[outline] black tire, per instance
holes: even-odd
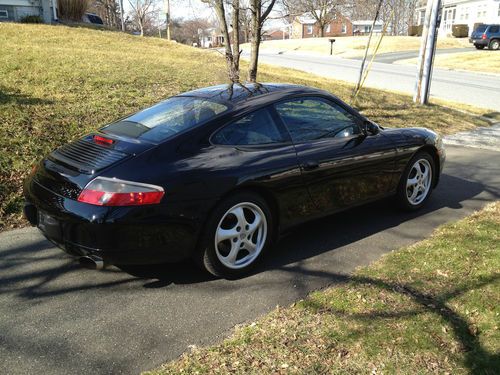
[[[231,279],[239,278],[250,272],[258,263],[271,244],[274,237],[274,222],[272,213],[266,201],[260,196],[251,192],[240,192],[232,195],[220,202],[208,219],[200,239],[197,251],[195,253],[194,259],[198,265],[210,273],[216,276]],[[259,207],[265,217],[265,221],[267,224],[266,233],[266,237],[262,239],[263,246],[257,256],[249,264],[237,269],[229,267],[222,263],[217,254],[216,246],[215,242],[217,229],[228,211],[238,205],[249,203]],[[243,248],[243,256],[246,250]]]
[[[414,155],[408,163],[400,179],[399,185],[398,185],[396,198],[398,203],[400,207],[406,210],[413,211],[420,209],[428,200],[431,195],[433,189],[436,176],[436,169],[435,162],[433,158],[427,151],[421,151]],[[421,160],[426,160],[429,165],[431,170],[430,172],[431,180],[428,185],[430,185],[424,198],[417,204],[411,202],[408,196],[407,182],[412,171],[414,165]]]
[[[475,48],[481,50],[485,48],[485,45],[481,45],[475,44],[475,46],[474,44]]]
[[[500,47],[500,40],[498,39],[492,39],[489,43],[488,48],[491,50],[498,50]]]

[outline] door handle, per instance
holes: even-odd
[[[315,161],[309,161],[302,163],[302,165],[301,166],[304,171],[310,171],[319,168],[319,163]]]

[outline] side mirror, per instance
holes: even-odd
[[[380,127],[376,124],[370,121],[366,121],[365,124],[366,135],[375,135],[379,134],[380,130]]]

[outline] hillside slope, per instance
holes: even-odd
[[[177,93],[213,84],[225,82],[224,61],[217,52],[205,51],[155,38],[142,38],[115,32],[43,25],[0,24],[0,113],[0,226],[0,230],[22,225],[22,182],[34,162],[56,147],[106,123]],[[415,107],[408,96],[367,89],[356,104],[364,113],[382,124],[390,126],[425,126],[447,133],[487,124],[477,117],[438,106]],[[261,81],[292,82],[320,87],[348,100],[352,89],[350,85],[291,70],[262,67],[260,77]]]

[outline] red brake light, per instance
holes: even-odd
[[[158,186],[102,177],[97,177],[89,183],[79,195],[78,201],[95,205],[104,206],[131,206],[142,205],[159,204],[164,195],[164,189]]]
[[[98,135],[94,135],[93,137],[93,141],[98,144],[109,146],[113,144],[115,141],[111,139],[103,137]]]
[[[483,39],[487,39],[487,37],[485,33],[483,33],[482,38]]]

